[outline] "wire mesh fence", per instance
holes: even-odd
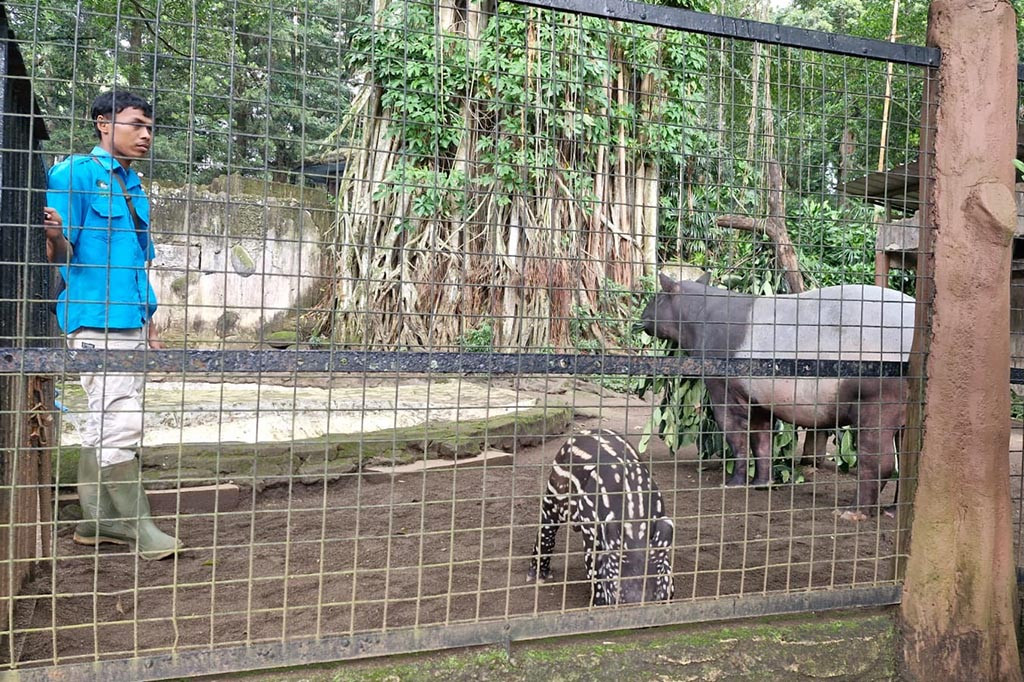
[[[740,23],[731,36],[708,15],[628,3],[611,19],[565,2],[562,11],[516,3],[324,2],[62,3],[39,0],[5,3],[50,139],[42,146],[49,176],[48,206],[58,201],[70,245],[54,325],[25,327],[10,347],[69,346],[73,351],[8,351],[0,360],[4,373],[56,375],[53,407],[31,408],[52,420],[53,522],[32,521],[53,549],[7,606],[2,665],[23,670],[102,661],[114,677],[206,672],[710,618],[894,601],[902,545],[894,450],[909,394],[922,103],[929,51]],[[168,557],[157,562],[135,497],[127,514],[119,491],[141,484]],[[551,575],[531,570],[540,529],[569,521],[549,550]],[[151,103],[96,114],[92,99],[111,88]],[[49,277],[53,266],[12,253],[3,258],[24,280]],[[593,601],[663,602],[666,595],[643,578],[669,577],[672,602],[606,609]],[[126,376],[146,385],[128,409],[110,407]],[[40,215],[4,226],[44,240]],[[605,429],[602,446],[567,439],[585,429]],[[12,400],[4,415],[21,420],[31,409]],[[667,566],[648,560],[664,546]],[[119,316],[130,302],[133,325]]]
[[[1010,443],[1010,480],[1014,519],[1014,538],[1019,583],[1024,561],[1022,542],[1021,508],[1024,503],[1024,478],[1021,473],[1024,466],[1024,445],[1021,440],[1022,434],[1021,421],[1024,416],[1024,369],[1024,296],[1024,283],[1021,279],[1024,254],[1021,249],[1019,235],[1022,231],[1020,226],[1024,217],[1024,202],[1021,197],[1024,190],[1018,168],[1016,176],[1015,197],[1017,209],[1017,227],[1011,261],[1010,316],[1011,336],[1010,341],[1011,363],[1011,417],[1013,421]],[[1020,135],[1020,120],[1018,119],[1017,159],[1019,164],[1024,156]],[[1018,86],[1024,75],[1018,71]]]

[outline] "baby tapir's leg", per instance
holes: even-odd
[[[657,586],[654,599],[659,601],[664,600],[671,600],[674,594],[674,586],[672,578],[671,557],[670,552],[674,536],[674,522],[670,519],[663,517],[654,520],[651,545],[654,549],[651,556],[651,568],[648,572],[657,576]]]
[[[606,592],[605,580],[599,580],[599,563],[603,563],[602,558],[598,556],[599,546],[596,536],[597,530],[597,524],[593,523],[579,526],[584,540],[584,559],[589,582],[591,586],[591,606],[598,606],[609,604],[609,596]]]
[[[537,580],[546,581],[552,578],[550,567],[551,557],[559,527],[568,521],[569,513],[568,491],[569,487],[568,474],[556,466],[549,478],[546,492],[542,504],[541,525],[535,545],[528,574],[528,583]]]

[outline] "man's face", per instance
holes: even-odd
[[[132,159],[143,158],[148,154],[152,142],[153,128],[153,120],[145,115],[139,108],[130,107],[114,114],[112,122],[104,116],[97,117],[97,125],[104,140],[109,139],[112,153],[115,157]]]

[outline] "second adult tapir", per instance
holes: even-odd
[[[655,294],[641,315],[644,330],[653,336],[674,341],[683,350],[698,358],[792,359],[907,362],[914,333],[914,299],[895,290],[868,285],[841,285],[790,295],[757,297],[707,285],[706,281],[680,282],[661,274],[661,290]],[[755,468],[753,485],[768,485],[772,478],[772,427],[774,418],[805,428],[830,428],[849,426],[857,429],[858,463],[858,490],[853,509],[843,513],[844,518],[861,521],[877,509],[879,493],[895,467],[895,436],[905,423],[907,388],[905,377],[734,377],[705,379],[716,421],[737,458],[727,485],[745,485],[748,481],[747,457],[751,449]]]

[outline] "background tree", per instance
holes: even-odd
[[[363,84],[346,123],[334,134],[339,144],[329,152],[348,156],[347,181],[341,189],[337,233],[339,281],[331,297],[338,314],[331,319],[336,341],[437,347],[456,343],[480,324],[493,330],[493,345],[526,349],[566,349],[578,340],[591,348],[631,345],[623,331],[632,301],[627,293],[641,288],[641,278],[652,273],[657,261],[661,178],[679,176],[688,158],[705,144],[703,131],[694,124],[705,97],[698,76],[707,65],[701,38],[651,28],[530,9],[511,3],[469,2],[465,7],[443,2],[437,5],[382,0],[356,26],[350,58]],[[613,321],[612,329],[592,322],[597,318]]]
[[[115,86],[139,91],[153,100],[159,126],[149,175],[160,180],[205,182],[226,171],[283,180],[338,124],[351,92],[346,72],[347,26],[359,6],[322,0],[240,5],[232,0],[196,0],[190,3],[166,2],[154,6],[135,0],[117,3],[87,0],[72,2],[7,3],[11,21],[30,66],[34,87],[52,137],[45,148],[56,157],[88,150],[95,140],[87,111],[96,92]]]

